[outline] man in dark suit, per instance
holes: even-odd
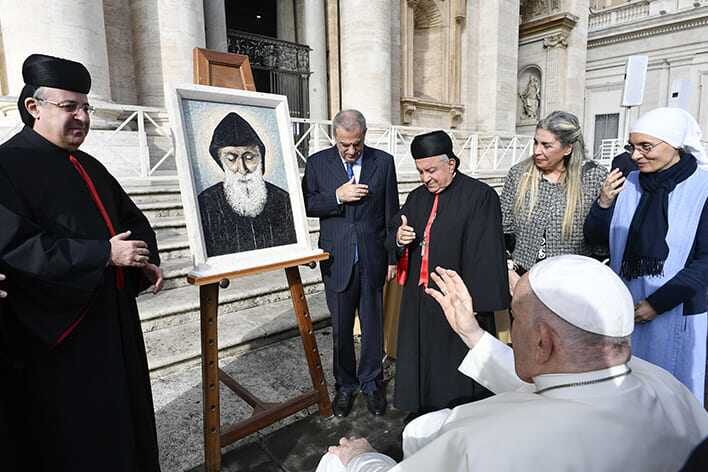
[[[382,151],[365,146],[366,123],[362,114],[355,110],[343,110],[335,116],[333,123],[336,145],[312,155],[307,161],[303,183],[303,191],[308,216],[320,218],[319,246],[331,256],[321,265],[327,303],[332,316],[334,351],[334,373],[337,391],[334,403],[334,414],[343,418],[350,412],[356,392],[359,388],[366,395],[368,410],[375,415],[383,415],[386,408],[385,390],[382,384],[383,332],[383,307],[382,292],[384,283],[395,275],[393,256],[388,254],[384,247],[387,223],[399,208],[396,175],[392,156]],[[354,313],[358,309],[362,332],[361,352],[357,371],[353,339]]]

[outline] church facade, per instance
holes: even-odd
[[[670,0],[267,0],[258,2],[215,0],[29,0],[1,2],[0,87],[3,96],[16,96],[22,87],[21,63],[28,54],[39,52],[83,61],[93,75],[92,100],[99,103],[164,107],[171,84],[192,83],[192,48],[199,47],[249,54],[259,90],[287,94],[294,117],[327,120],[340,108],[359,108],[372,124],[451,129],[498,135],[530,135],[538,118],[557,108],[577,113],[583,123],[590,153],[598,155],[603,139],[622,139],[625,125],[643,111],[670,104],[677,84],[683,87],[683,105],[694,114],[708,136],[708,1]],[[627,110],[620,107],[626,58],[637,53],[650,57],[643,105]]]

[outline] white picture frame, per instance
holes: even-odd
[[[189,276],[203,277],[244,271],[285,263],[322,254],[322,250],[313,248],[309,233],[296,155],[292,135],[292,126],[286,97],[279,95],[191,84],[173,87],[169,99],[171,125],[175,136],[175,156],[190,248],[192,253],[194,267]],[[226,171],[221,168],[209,151],[209,144],[216,134],[214,130],[228,114],[237,114],[249,124],[261,140],[265,151],[263,176],[265,181],[284,189],[288,193],[296,242],[217,255],[207,255],[207,243],[205,239],[205,227],[211,223],[203,223],[199,195],[219,181],[219,171],[222,183]],[[270,213],[269,223],[276,227],[288,218],[284,214],[281,222]]]

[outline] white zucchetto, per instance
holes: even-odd
[[[631,334],[634,327],[634,306],[632,296],[623,281],[607,266],[589,257],[574,255],[564,255],[550,258],[535,264],[529,272],[529,283],[534,293],[546,307],[563,319],[573,325],[586,331],[606,336],[623,337]]]

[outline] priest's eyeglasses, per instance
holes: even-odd
[[[632,156],[636,150],[642,155],[646,155],[652,151],[656,147],[661,144],[666,142],[660,140],[656,143],[648,143],[644,142],[637,145],[627,144],[623,147]]]
[[[77,102],[72,101],[56,102],[46,99],[42,98],[36,98],[34,99],[40,102],[45,102],[53,105],[59,108],[63,111],[69,113],[74,114],[80,109],[88,114],[93,114],[95,108],[91,105],[87,103],[81,104]]]

